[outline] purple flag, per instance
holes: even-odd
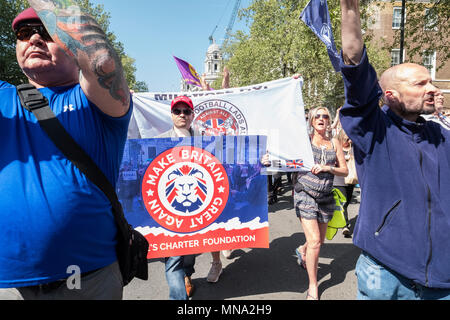
[[[201,87],[200,78],[198,74],[194,68],[187,62],[174,56],[173,56],[185,82],[196,86]]]

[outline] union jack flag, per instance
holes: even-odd
[[[206,121],[205,120],[205,124],[211,129],[215,129],[214,130],[220,133],[224,133],[226,132],[226,128],[225,126],[226,124],[224,120],[222,119],[217,118],[213,118]]]
[[[296,160],[287,160],[286,163],[286,167],[291,168],[301,168],[305,165],[304,164],[302,159],[298,159]]]

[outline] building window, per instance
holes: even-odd
[[[393,8],[392,25],[392,29],[400,29],[401,25],[401,16],[402,8],[400,7],[395,7]],[[405,14],[405,19],[406,17],[406,12]]]
[[[216,64],[214,64],[214,70],[216,73],[218,69],[218,65]]]
[[[429,31],[437,31],[437,26],[438,18],[435,12],[429,9],[426,9],[425,11],[424,24],[424,30]]]
[[[401,63],[400,58],[400,49],[392,49],[391,54],[391,66],[393,66],[397,65]]]
[[[423,60],[423,64],[429,71],[431,75],[432,79],[435,79],[436,61],[436,51],[424,51],[422,56]]]

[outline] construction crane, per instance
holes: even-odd
[[[228,39],[232,30],[236,19],[237,13],[240,7],[241,1],[242,0],[236,0],[230,19],[227,27],[225,31],[224,43],[227,39]],[[213,35],[216,30],[218,26],[216,25],[209,38],[211,45],[214,41]]]
[[[209,37],[210,44],[212,44],[214,41],[213,35],[216,30],[218,26],[217,24]]]
[[[235,6],[234,6],[232,14],[230,18],[230,20],[226,30],[225,39],[224,37],[224,42],[228,39],[232,30],[236,19],[237,13],[239,9],[241,2],[241,0],[236,0]]]

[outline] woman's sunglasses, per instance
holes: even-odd
[[[325,114],[316,114],[315,117],[315,119],[319,119],[321,118],[327,120],[329,119],[329,115]]]
[[[25,25],[21,27],[15,32],[16,36],[17,39],[21,41],[29,41],[32,36],[36,33],[38,33],[43,40],[47,42],[53,42],[52,38],[51,37],[48,33],[44,26],[42,24],[38,24],[36,25]]]
[[[191,115],[192,114],[192,110],[190,109],[173,109],[172,112],[175,115],[180,115],[182,113],[187,116]]]

